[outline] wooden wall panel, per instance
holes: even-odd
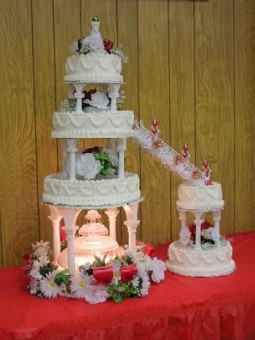
[[[1,227],[3,266],[19,264],[23,255],[31,248],[31,243],[38,238],[38,203],[37,196],[35,138],[35,122],[33,112],[34,108],[33,95],[33,70],[31,16],[31,2],[27,0],[16,1],[2,0],[0,4],[1,18],[0,22],[1,36],[1,57],[0,68],[1,76],[0,80],[1,122],[0,142],[1,150],[0,158],[1,216]]]
[[[35,88],[34,92],[35,102],[34,114],[36,118],[36,137],[37,159],[39,215],[40,217],[40,239],[52,241],[52,225],[48,218],[49,214],[49,208],[45,205],[41,203],[42,198],[44,178],[49,174],[56,173],[57,169],[57,140],[51,139],[52,121],[52,114],[55,109],[55,66],[54,43],[54,29],[53,6],[53,0],[35,0],[32,7],[33,25],[34,79]]]
[[[118,44],[122,46],[123,52],[129,57],[128,63],[123,64],[123,75],[124,83],[120,89],[124,91],[125,101],[121,107],[121,109],[134,111],[135,120],[139,120],[139,111],[138,72],[138,41],[137,34],[138,36],[137,7],[137,0],[125,0],[118,2],[117,10]],[[140,151],[137,145],[129,139],[127,143],[127,150],[125,154],[125,166],[128,172],[137,173],[140,177]],[[128,243],[128,236],[126,227],[122,226],[122,244]],[[142,234],[141,236],[142,229],[140,225],[137,230],[137,239],[142,240]],[[122,217],[122,221],[125,221],[125,212]],[[140,220],[140,208],[138,214]]]
[[[236,188],[235,193],[235,231],[239,232],[249,230],[255,230],[255,181],[254,177],[255,171],[255,159],[253,154],[255,138],[255,114],[254,110],[255,104],[255,93],[254,89],[255,83],[255,2],[247,0],[240,0],[235,2],[235,16],[234,20],[235,34],[235,68],[236,72],[235,77],[235,184]]]
[[[223,213],[222,233],[255,230],[254,217],[255,206],[254,185],[255,162],[252,153],[255,141],[254,126],[255,95],[254,90],[255,75],[254,60],[255,7],[254,0],[211,0],[207,1],[149,0],[1,0],[0,5],[0,45],[2,49],[0,55],[0,118],[0,266],[17,265],[22,256],[31,249],[31,244],[40,238],[51,239],[51,227],[47,217],[49,213],[48,209],[40,203],[45,175],[61,170],[62,154],[58,142],[50,138],[52,112],[60,107],[61,100],[67,97],[67,85],[63,82],[66,57],[72,54],[69,49],[72,42],[89,33],[91,17],[98,15],[101,21],[101,32],[103,36],[123,45],[123,50],[129,57],[129,63],[123,66],[125,101],[123,108],[133,110],[137,119],[141,118],[149,129],[153,118],[159,119],[160,137],[179,151],[184,143],[190,144],[191,160],[200,167],[204,157],[208,158],[212,171],[212,179],[222,183],[226,206]],[[175,206],[180,181],[129,140],[126,155],[126,165],[128,170],[139,174],[141,181],[141,189],[144,199],[140,206],[141,225],[138,230],[138,239],[154,244],[179,237],[179,221]],[[125,227],[118,227],[118,241],[123,244],[128,240]],[[122,226],[125,216],[121,213],[118,219],[118,226]],[[87,142],[80,141],[79,146],[86,146]],[[79,216],[79,224],[83,223],[83,216]]]
[[[233,0],[220,1],[216,0],[211,0],[207,2],[199,2],[195,3],[195,90],[196,112],[196,158],[197,164],[201,163],[206,157],[212,170],[212,180],[222,183],[224,199],[226,203],[221,224],[221,233],[228,233],[234,231],[234,66],[233,43]]]
[[[169,10],[169,55],[170,73],[169,77],[170,81],[170,118],[169,122],[170,126],[170,145],[180,153],[184,144],[188,144],[190,148],[190,161],[195,165],[195,114],[194,71],[194,9],[193,2],[182,2],[170,1]],[[172,174],[171,179],[171,240],[175,240],[179,238],[180,226],[179,215],[176,206],[176,201],[178,197],[178,187],[180,183],[180,179]]]
[[[138,16],[139,80],[139,101],[140,117],[149,129],[153,118],[157,118],[159,125],[161,138],[167,143],[169,142],[169,80],[167,75],[169,74],[168,45],[169,40],[168,17],[168,1],[138,1]],[[144,200],[141,205],[142,238],[146,242],[156,243],[165,241],[170,238],[170,174],[154,159],[143,151],[141,153],[141,187]]]

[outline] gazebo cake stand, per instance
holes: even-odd
[[[166,262],[167,267],[171,272],[185,276],[196,277],[206,277],[226,275],[234,271],[235,267],[235,263],[232,258],[232,247],[229,241],[220,237],[220,231],[221,209],[210,211],[202,211],[178,209],[179,213],[179,219],[181,222],[181,231],[180,235],[187,235],[187,239],[190,233],[188,229],[187,218],[188,213],[192,213],[194,216],[194,221],[196,228],[195,244],[188,242],[185,244],[179,240],[170,244],[168,251],[168,259]],[[212,211],[214,224],[214,244],[205,246],[201,244],[201,226],[205,219],[205,214]]]

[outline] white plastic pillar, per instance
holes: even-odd
[[[60,236],[60,229],[59,227],[62,216],[59,211],[57,207],[50,205],[49,204],[50,213],[51,214],[47,217],[51,220],[53,229],[53,259],[56,264],[59,255],[61,251]]]
[[[121,84],[108,84],[109,93],[108,94],[111,99],[111,111],[116,111],[117,108],[116,99],[119,98],[119,89]]]
[[[74,248],[75,233],[78,228],[76,225],[76,221],[77,217],[81,210],[82,209],[78,210],[73,208],[59,208],[64,220],[65,226],[64,228],[63,228],[66,233],[67,243],[67,250],[68,268],[71,275],[75,275],[75,246]]]
[[[67,175],[68,171],[67,166],[67,156],[68,158],[67,147],[68,147],[67,140],[65,139],[61,139],[61,143],[62,153],[63,161],[62,170],[65,175]]]
[[[124,222],[124,223],[127,227],[129,238],[128,246],[130,251],[132,251],[134,254],[136,251],[136,236],[137,226],[139,225],[140,221],[137,219],[138,215],[138,203],[134,203],[136,204],[131,204],[123,206],[124,209],[126,214],[127,221]]]
[[[75,153],[76,153],[78,149],[76,147],[76,139],[67,139],[68,149],[67,147],[66,151],[69,152],[69,179],[74,180],[76,179],[75,170]]]
[[[215,240],[215,244],[216,246],[220,246],[220,225],[221,215],[221,211],[219,210],[213,212],[213,218],[214,222],[215,234],[217,235]]]
[[[109,234],[112,239],[116,240],[116,219],[119,212],[118,208],[114,207],[112,208],[110,208],[107,210],[105,212],[108,217],[109,221]]]
[[[126,138],[119,138],[118,141],[117,149],[119,154],[119,169],[118,178],[123,179],[125,178],[125,165],[124,160],[125,160],[124,156],[126,148]]]
[[[74,85],[76,91],[74,95],[74,96],[76,99],[76,108],[75,113],[81,113],[83,112],[82,107],[82,99],[84,96],[83,89],[85,85],[80,83],[76,83],[72,84]]]
[[[201,250],[201,225],[203,221],[204,216],[204,212],[194,212],[193,210],[192,214],[193,213],[195,217],[195,221],[194,221],[196,225],[196,232],[195,249]]]
[[[181,222],[181,229],[187,229],[187,212],[183,210],[179,209],[179,219]]]

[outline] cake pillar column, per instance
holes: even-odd
[[[215,244],[216,246],[220,246],[220,224],[221,216],[221,212],[219,209],[218,211],[214,211],[213,214],[214,225],[215,233]]]
[[[127,227],[129,238],[128,246],[130,251],[132,251],[134,254],[136,251],[136,236],[137,226],[139,225],[140,221],[137,219],[138,215],[138,204],[136,203],[137,204],[132,204],[123,206],[124,209],[126,214],[127,221],[124,222],[124,223]]]
[[[62,216],[59,211],[57,207],[50,205],[49,204],[50,213],[51,214],[47,217],[51,220],[53,229],[53,259],[56,264],[59,255],[61,251],[60,240],[60,230],[59,225],[62,218]]]
[[[183,210],[179,209],[179,219],[181,222],[181,229],[186,229],[187,227],[187,212]]]
[[[195,249],[201,250],[201,225],[203,220],[204,212],[193,212],[193,213],[195,217],[196,232]]]
[[[186,245],[187,244],[190,242],[188,241],[190,237],[190,232],[187,226],[187,212],[184,210],[178,209],[179,213],[179,219],[181,222],[181,230],[179,234],[179,238],[181,243]]]
[[[83,112],[82,107],[82,98],[84,98],[83,87],[84,89],[84,84],[74,83],[74,86],[76,91],[74,95],[74,96],[76,99],[76,108],[75,112],[77,113],[81,113]]]
[[[123,179],[125,178],[125,172],[124,159],[124,155],[126,148],[126,138],[119,138],[118,141],[117,149],[119,154],[119,171],[118,178]]]
[[[66,149],[69,154],[69,161],[70,159],[69,166],[69,179],[74,180],[76,179],[75,170],[75,153],[76,153],[78,149],[76,147],[76,139],[67,139],[68,148]]]
[[[62,229],[66,232],[67,246],[67,252],[68,268],[71,275],[75,275],[75,247],[74,243],[75,237],[75,233],[78,228],[76,226],[76,221],[77,217],[81,210],[74,209],[68,208],[61,208],[60,210],[64,219],[65,225],[66,226]]]
[[[119,211],[116,207],[106,210],[105,212],[109,219],[109,234],[112,239],[116,240],[116,220],[118,213],[119,215]]]
[[[109,87],[109,98],[111,98],[111,111],[116,111],[117,105],[117,98],[119,98],[119,89],[121,84],[110,84],[108,85]]]
[[[67,175],[68,174],[67,163],[68,165],[67,159],[68,155],[67,150],[67,145],[68,147],[67,140],[65,139],[61,139],[61,144],[63,160],[62,167],[63,174]]]

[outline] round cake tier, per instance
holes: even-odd
[[[134,115],[132,111],[106,111],[95,113],[83,113],[69,112],[63,111],[65,112],[54,112],[53,117],[53,123],[54,129],[51,134],[52,138],[125,138],[133,136],[134,132],[132,128],[134,121]]]
[[[120,57],[114,54],[103,54],[89,53],[85,55],[83,54],[73,55],[67,58],[65,66],[66,72],[64,80],[68,82],[73,82],[100,83],[122,83],[124,78],[120,75],[122,68],[122,62]]]
[[[232,258],[232,247],[229,241],[222,239],[219,247],[214,246],[199,250],[196,249],[190,246],[184,246],[178,241],[173,242],[169,247],[168,252],[168,256],[169,260],[166,261],[167,268],[172,272],[178,274],[185,276],[194,277],[209,277],[227,275],[233,272],[235,268],[235,263]]]
[[[75,241],[75,252],[80,254],[85,253],[91,255],[96,252],[110,252],[114,251],[119,248],[119,246],[117,242],[110,237],[108,236],[96,236],[92,235],[94,236],[81,236],[76,238]]]
[[[177,207],[181,209],[195,211],[208,211],[219,210],[224,208],[224,202],[222,192],[221,184],[214,182],[212,185],[197,185],[181,184],[178,189],[178,199],[176,203]]]
[[[115,178],[95,180],[71,180],[67,179],[61,174],[53,174],[46,177],[44,181],[44,185],[43,202],[51,204],[78,207],[92,207],[109,206],[120,205],[139,200],[141,197],[139,186],[139,178],[136,174],[126,173],[124,179]]]

